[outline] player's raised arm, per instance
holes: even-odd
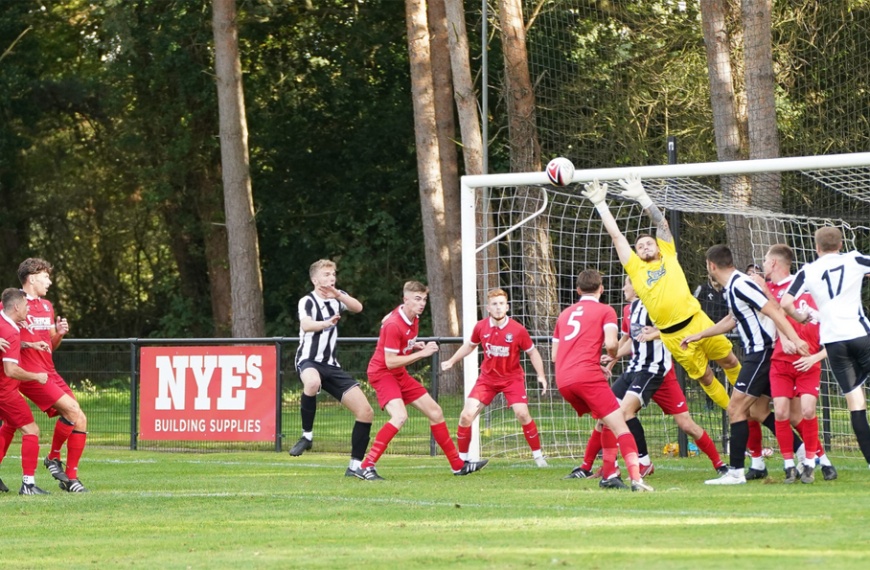
[[[592,202],[601,217],[604,226],[613,241],[619,260],[623,265],[628,262],[631,256],[632,250],[631,246],[619,228],[606,202],[607,184],[600,184],[596,179],[584,186],[585,190],[581,193]]]
[[[656,228],[656,237],[667,242],[673,242],[673,237],[670,231],[668,223],[664,215],[661,211],[653,202],[646,192],[641,182],[640,176],[635,173],[629,175],[624,179],[619,180],[619,184],[624,189],[620,195],[630,199],[636,200],[642,208],[646,211]]]

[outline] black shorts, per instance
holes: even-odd
[[[771,395],[769,374],[770,375],[771,358],[773,350],[771,347],[766,349],[748,354],[743,359],[741,369],[734,385],[734,390],[741,392],[749,396],[758,397]]]
[[[305,369],[313,368],[319,373],[321,382],[321,388],[338,400],[341,401],[344,394],[351,389],[360,384],[346,372],[340,368],[316,362],[312,360],[304,360],[298,364],[297,370],[301,378],[301,374]]]
[[[828,359],[832,372],[843,394],[849,393],[862,385],[870,372],[870,336],[864,336],[848,340],[829,343],[824,345],[827,351]]]
[[[653,396],[661,386],[665,375],[646,371],[638,371],[634,372],[625,372],[613,383],[612,390],[616,397],[622,401],[628,391],[637,395],[640,399],[641,405],[645,407],[652,399]]]

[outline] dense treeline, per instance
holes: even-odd
[[[211,319],[213,303],[228,302],[209,292],[210,240],[224,239],[210,13],[208,2],[148,0],[91,4],[75,0],[35,3],[22,0],[0,4],[0,49],[12,47],[0,63],[0,154],[0,192],[3,198],[0,220],[4,235],[0,258],[4,286],[16,284],[17,263],[30,254],[45,257],[55,264],[55,285],[50,297],[74,325],[75,336],[191,336],[221,334]],[[397,303],[402,280],[425,276],[415,172],[414,139],[403,21],[395,1],[356,2],[240,2],[242,52],[251,152],[251,169],[260,238],[268,334],[296,335],[296,301],[308,288],[307,265],[322,256],[339,260],[339,282],[371,308],[343,324],[345,335],[372,335],[383,313]]]
[[[213,276],[227,270],[210,1],[140,0],[89,2],[82,0],[6,0],[0,6],[0,286],[16,285],[15,269],[24,256],[42,256],[55,263],[55,286],[50,295],[78,337],[225,335],[229,294]],[[267,335],[296,335],[296,300],[308,290],[307,266],[318,257],[339,261],[339,283],[365,304],[367,310],[341,324],[344,336],[374,335],[381,316],[398,302],[402,281],[426,276],[404,3],[397,0],[237,0],[250,149],[250,164],[263,279]],[[727,10],[724,26],[735,72],[733,105],[745,135],[747,98],[741,76],[743,45],[739,7],[753,2],[732,0],[699,3],[558,0],[524,3],[542,158],[565,153],[581,167],[664,163],[666,136],[678,135],[683,160],[715,160],[718,148],[700,14],[714,4]],[[783,155],[867,151],[870,8],[861,0],[774,2],[772,36],[779,143]],[[491,33],[489,170],[505,172],[512,163],[499,33]],[[790,212],[818,214],[846,210],[825,188],[799,195],[783,187],[783,204]],[[695,250],[726,236],[722,221],[687,216],[683,238]],[[469,40],[479,42],[480,3],[466,2]],[[471,45],[472,75],[480,88],[480,46]],[[746,141],[735,146],[739,158],[748,158]]]

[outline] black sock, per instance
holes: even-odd
[[[302,432],[312,432],[316,413],[317,401],[317,396],[309,396],[303,393],[301,397],[301,402],[300,406],[301,410],[301,414]]]
[[[362,461],[364,459],[370,440],[370,435],[372,424],[356,421],[354,424],[352,431],[351,444],[351,458]]]
[[[850,412],[850,416],[852,427],[857,439],[861,451],[866,461],[870,464],[870,425],[868,422],[866,410],[856,410]]]
[[[746,420],[731,423],[730,428],[731,439],[730,442],[730,466],[735,469],[743,469],[745,465],[745,455],[749,432],[748,423]]]
[[[647,441],[646,443],[644,428],[637,417],[635,417],[625,421],[631,433],[635,440],[639,457],[643,457],[648,455]]]

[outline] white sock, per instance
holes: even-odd
[[[794,459],[785,459],[784,462],[784,466],[786,469],[795,467],[795,463]]]
[[[24,475],[23,478],[23,483],[26,485],[34,485],[35,483],[35,476],[28,476]]]
[[[817,457],[819,461],[822,466],[831,466],[832,464],[826,454],[823,454]]]
[[[309,431],[307,432],[303,431],[302,436],[310,441],[313,441],[313,432]]]
[[[359,468],[361,464],[361,461],[356,459],[351,459],[349,465],[349,469],[354,470],[360,469]]]
[[[645,455],[643,456],[638,458],[640,466],[641,465],[647,466],[651,464],[651,460],[649,455]]]
[[[534,450],[532,451],[533,455],[534,460],[535,459],[543,457],[543,454],[541,449],[537,449],[539,450]]]
[[[766,467],[763,457],[751,457],[751,468],[758,470],[764,470]]]
[[[462,461],[467,461],[468,459],[468,453],[464,453],[460,452],[459,455],[460,459],[464,460]]]

